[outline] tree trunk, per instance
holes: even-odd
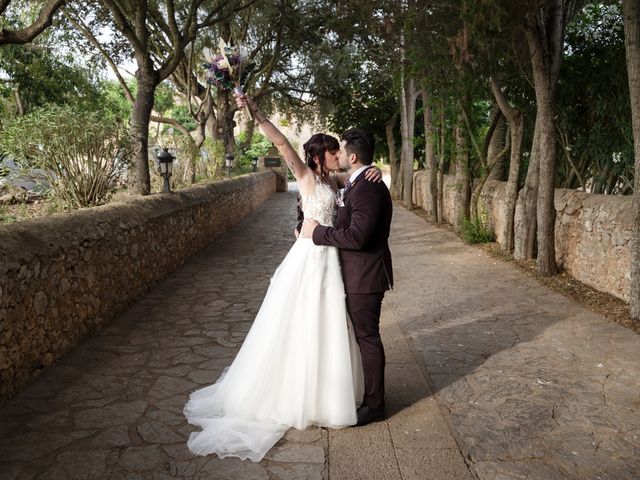
[[[538,252],[537,259],[538,271],[543,275],[548,276],[555,275],[557,271],[555,256],[555,222],[556,214],[554,202],[555,186],[555,166],[556,146],[554,114],[554,110],[551,97],[537,101],[538,111],[541,116],[542,128],[540,139],[540,150],[541,156],[540,161],[538,198],[537,209],[537,218],[538,230],[537,234]]]
[[[197,133],[195,139],[196,145],[198,149],[202,148],[206,138],[207,129],[210,123],[211,118],[213,115],[212,106],[213,108],[213,103],[210,95],[204,99],[204,104],[201,111],[197,114]]]
[[[456,232],[460,232],[465,219],[469,218],[470,210],[470,200],[468,166],[469,159],[468,156],[468,147],[464,124],[464,117],[461,109],[458,117],[458,121],[454,131],[456,147],[455,158],[455,180],[454,211],[453,225]]]
[[[218,139],[217,126],[217,112],[213,112],[208,118],[206,124],[206,128],[207,136],[213,140]]]
[[[631,319],[640,320],[640,0],[623,0],[625,43],[628,77],[632,115],[635,161],[633,204],[633,234],[631,247],[630,272],[630,309]]]
[[[16,85],[14,89],[14,96],[16,103],[16,111],[18,116],[23,116],[25,113],[25,109],[21,94],[20,95],[20,90],[19,85]]]
[[[191,179],[193,184],[197,181],[198,163],[202,166],[200,151],[205,141],[206,137],[206,127],[207,121],[203,119],[203,121],[199,122],[198,121],[196,135],[194,139],[195,155],[194,161],[192,178]],[[207,169],[205,165],[205,169],[201,169],[201,173],[206,179],[207,175]]]
[[[470,205],[470,218],[475,221],[479,221],[479,207],[478,207],[480,195],[488,178],[488,174],[485,172],[478,178],[473,182],[473,186],[471,190]]]
[[[521,155],[523,135],[523,122],[524,118],[521,112],[517,112],[509,122],[510,126],[510,147],[511,151],[507,184],[505,190],[505,203],[504,210],[505,214],[504,237],[504,242],[502,249],[507,252],[511,252],[514,247],[514,221],[518,192],[518,184],[521,161]]]
[[[439,146],[439,160],[437,180],[437,191],[438,198],[437,202],[438,206],[438,218],[441,223],[445,223],[444,212],[444,191],[443,193],[444,181],[445,155],[446,130],[444,102],[441,102],[439,112],[440,131]]]
[[[412,196],[414,149],[415,104],[415,84],[413,78],[408,78],[402,85],[401,123],[402,139],[401,172],[403,179],[402,197],[405,208],[411,210],[413,207]]]
[[[195,141],[189,134],[187,139],[185,137],[182,155],[182,160],[186,162],[186,167],[183,172],[183,176],[182,180],[184,184],[193,185],[196,180],[196,168],[199,151]]]
[[[218,94],[218,98],[213,140],[222,140],[225,147],[225,151],[229,153],[233,153],[235,149],[235,140],[233,135],[234,123],[234,113],[231,109],[228,93],[220,91]]]
[[[500,122],[504,123],[504,117],[496,104],[492,109],[491,114],[491,123],[485,137],[483,150],[480,150],[478,145],[474,142],[482,167],[481,174],[473,183],[470,202],[470,217],[476,221],[479,219],[478,210],[479,199],[483,188],[493,169],[498,158],[504,154],[504,131],[499,131],[498,126]],[[503,139],[500,152],[493,151],[491,146],[496,143],[494,140],[499,132]],[[469,129],[470,125],[468,125],[468,134],[470,138],[474,133]]]
[[[487,163],[492,165],[491,171],[488,178],[491,180],[504,181],[505,179],[505,171],[506,155],[504,150],[507,143],[509,133],[508,130],[508,121],[503,112],[499,119],[489,145],[487,156]]]
[[[392,118],[388,120],[385,126],[385,130],[389,156],[391,179],[391,185],[390,192],[393,199],[400,199],[402,189],[401,184],[398,180],[402,176],[399,174],[400,170],[400,158],[398,158],[396,149],[394,131],[395,125],[397,120],[397,116],[395,113]]]
[[[132,176],[129,181],[132,188],[137,194],[146,195],[150,194],[150,181],[148,159],[148,140],[150,119],[154,103],[154,95],[155,89],[158,83],[157,79],[157,75],[153,70],[147,71],[139,68],[136,73],[137,81],[137,90],[131,116],[131,136],[132,140],[134,164],[131,172]]]
[[[59,9],[67,3],[67,0],[49,0],[41,5],[37,17],[33,20],[31,24],[23,28],[16,30],[5,28],[0,29],[0,45],[13,44],[23,44],[31,42],[53,23],[53,18]],[[1,8],[0,13],[4,14],[10,0],[0,2]]]
[[[522,113],[509,104],[500,86],[495,78],[491,78],[491,87],[498,105],[507,120],[509,126],[510,142],[510,152],[509,171],[505,193],[504,215],[505,219],[504,224],[502,250],[509,252],[514,248],[514,218],[518,193],[518,184],[521,161],[521,154],[523,135],[523,124],[524,118]]]
[[[553,102],[563,50],[564,28],[573,13],[575,2],[571,0],[548,0],[537,4],[529,16],[525,32],[530,55],[535,89],[537,110],[531,160],[523,193],[516,211],[516,235],[514,256],[519,259],[533,258],[534,240],[538,242],[538,271],[544,275],[552,275],[558,270],[555,261],[555,209],[554,205],[556,140]],[[533,236],[537,224],[538,234]]]
[[[245,130],[245,141],[244,141],[242,146],[248,149],[249,148],[251,147],[255,130],[255,122],[253,118],[251,118],[247,120]]]
[[[535,257],[536,245],[536,236],[537,220],[536,211],[538,191],[539,171],[539,144],[538,139],[540,130],[538,126],[539,117],[536,114],[536,124],[529,159],[529,163],[523,188],[518,196],[516,206],[514,217],[514,257],[518,260],[527,260]]]
[[[560,62],[563,36],[563,13],[561,0],[556,0],[551,2],[548,12],[548,20],[543,26],[537,22],[527,30],[527,38],[531,59],[536,99],[536,130],[539,130],[538,140],[539,162],[539,180],[537,204],[537,235],[538,251],[537,260],[538,270],[542,275],[549,276],[557,274],[555,257],[555,221],[556,213],[554,204],[556,147],[555,116],[553,103]],[[549,28],[550,32],[542,29]]]
[[[438,222],[438,204],[437,181],[437,160],[435,150],[435,144],[437,137],[433,121],[433,115],[428,86],[423,82],[421,93],[422,97],[424,117],[425,143],[425,165],[429,178],[429,193],[427,213],[428,220],[432,222]]]

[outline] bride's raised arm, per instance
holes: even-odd
[[[235,94],[236,103],[239,108],[247,106],[256,122],[260,126],[262,131],[277,148],[298,182],[299,182],[313,174],[310,168],[302,161],[297,153],[283,133],[261,112],[253,100],[249,96]]]

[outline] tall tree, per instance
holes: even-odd
[[[470,214],[470,200],[469,151],[468,130],[465,125],[464,114],[464,107],[459,106],[457,120],[454,128],[455,148],[455,161],[453,166],[455,179],[453,208],[454,212],[453,225],[456,232],[460,232],[464,224],[464,220],[469,218]],[[461,101],[466,103],[466,100]]]
[[[403,75],[402,77],[400,118],[401,116],[401,157],[399,175],[402,179],[402,199],[406,209],[412,209],[412,192],[413,178],[414,156],[414,138],[416,97],[415,80],[410,76]]]
[[[543,4],[532,10],[529,15],[525,30],[526,37],[530,52],[537,107],[536,117],[537,151],[540,157],[537,161],[539,166],[538,174],[539,178],[536,213],[538,230],[537,237],[538,250],[537,261],[538,271],[544,275],[554,275],[557,271],[555,256],[555,208],[554,204],[555,184],[556,138],[554,102],[555,93],[563,51],[565,27],[573,13],[576,1],[570,0],[546,0]]]
[[[197,0],[150,2],[146,0],[131,3],[114,0],[101,0],[101,3],[111,15],[115,28],[129,42],[137,68],[136,72],[137,88],[131,118],[132,143],[134,154],[134,167],[130,181],[132,187],[139,194],[145,195],[150,193],[150,180],[148,162],[148,132],[154,101],[154,93],[157,86],[171,75],[184,58],[186,48],[196,37],[198,32],[219,22],[248,5],[248,3],[241,4],[240,0],[208,2]],[[156,39],[167,34],[165,45],[161,45]]]
[[[631,270],[630,297],[631,317],[636,320],[640,320],[640,0],[623,0],[626,57],[632,116],[635,157],[635,167],[633,205],[633,236],[630,254]]]
[[[524,122],[523,113],[510,105],[501,87],[496,78],[491,77],[491,88],[497,103],[502,113],[507,120],[509,126],[510,142],[510,156],[508,177],[505,192],[504,215],[505,220],[502,235],[503,240],[502,249],[507,252],[511,252],[514,244],[514,219],[518,190],[518,185],[521,161],[523,134],[523,124]]]
[[[425,147],[425,168],[427,172],[429,180],[428,197],[428,210],[427,208],[428,219],[433,222],[438,222],[438,205],[437,182],[437,162],[435,144],[437,139],[433,115],[433,109],[430,88],[427,82],[423,80],[421,91],[424,125]]]
[[[417,91],[414,73],[408,58],[409,45],[413,36],[413,32],[415,17],[415,2],[411,0],[401,0],[403,13],[400,35],[400,82],[401,86],[400,105],[401,133],[401,149],[400,174],[402,178],[402,198],[405,208],[411,210],[413,206],[413,197],[412,193],[414,165],[414,141],[415,119]]]
[[[475,128],[471,121],[469,113],[463,109],[462,112],[471,143],[474,148],[479,165],[479,175],[474,179],[470,201],[470,215],[472,219],[478,221],[478,205],[481,192],[496,162],[506,151],[509,146],[504,146],[502,151],[489,156],[489,148],[495,133],[498,125],[502,118],[502,113],[498,107],[494,106],[491,111],[489,128],[487,129],[482,147],[478,143],[475,137]]]

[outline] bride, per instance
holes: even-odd
[[[273,275],[262,305],[242,346],[233,362],[222,374],[216,383],[192,393],[183,413],[190,423],[203,429],[190,435],[187,446],[194,454],[204,455],[215,453],[222,458],[232,456],[259,462],[291,426],[301,430],[311,425],[339,428],[357,424],[356,408],[362,399],[364,385],[360,352],[346,311],[344,290],[337,248],[317,245],[300,235]],[[304,146],[305,162],[301,160],[284,135],[266,118],[249,97],[235,96],[239,107],[248,106],[255,120],[278,149],[298,182],[304,215],[326,225],[333,225],[337,188],[347,180],[348,174],[329,174],[338,169],[339,143],[333,136],[315,133]],[[370,169],[366,178],[372,181],[380,181],[380,170]]]

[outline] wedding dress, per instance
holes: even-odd
[[[364,385],[360,352],[346,311],[344,290],[337,248],[315,245],[311,239],[299,237],[273,275],[266,296],[247,336],[235,359],[214,384],[192,393],[183,413],[190,423],[203,429],[190,435],[187,446],[194,454],[204,455],[215,453],[221,457],[233,456],[258,462],[271,449],[290,427],[301,429],[314,425],[338,428],[356,424],[356,406],[362,399]],[[313,218],[323,225],[332,225],[336,206],[336,195],[330,187],[316,178],[314,193],[307,195],[301,194],[304,218]]]

